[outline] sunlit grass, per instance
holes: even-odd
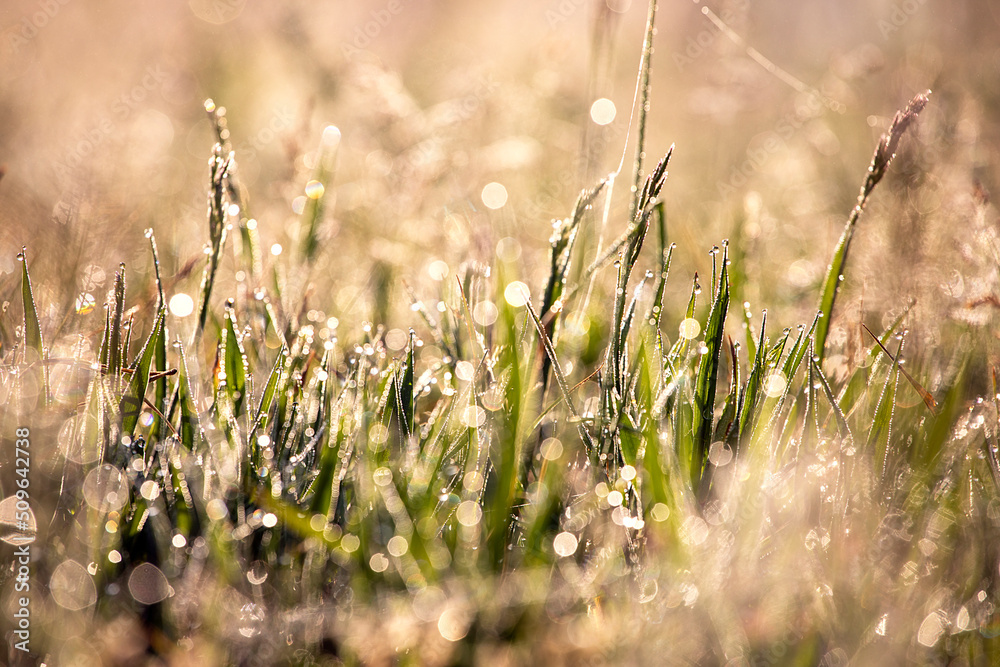
[[[136,664],[155,656],[216,664],[529,664],[867,664],[904,657],[918,663],[993,664],[1000,656],[1000,613],[996,609],[1000,509],[996,388],[984,390],[974,345],[908,354],[907,310],[868,336],[853,359],[829,335],[855,229],[865,205],[928,98],[914,97],[878,143],[858,201],[813,302],[820,306],[805,322],[781,322],[736,300],[758,276],[746,275],[740,241],[717,240],[708,275],[678,275],[663,202],[673,147],[644,174],[651,18],[637,85],[636,144],[626,216],[611,215],[616,173],[583,191],[567,217],[554,223],[544,281],[534,284],[502,246],[489,264],[434,262],[430,284],[413,285],[409,323],[388,323],[391,274],[376,258],[338,255],[325,233],[342,136],[332,125],[317,137],[312,172],[291,208],[297,215],[288,246],[266,245],[247,207],[223,111],[206,102],[218,144],[210,149],[205,257],[185,270],[202,275],[197,289],[161,273],[154,228],[147,233],[153,290],[128,299],[129,267],[118,266],[99,330],[50,340],[58,328],[29,271],[41,247],[21,254],[19,303],[2,315],[15,344],[4,353],[4,433],[27,424],[37,445],[32,495],[37,522],[33,650],[62,663],[100,654],[106,663]],[[309,292],[325,252],[373,273],[374,321],[340,321],[331,294]],[[502,211],[511,194],[492,181],[475,194],[489,210]],[[616,240],[602,248],[580,242],[599,224]],[[611,265],[615,276],[607,294],[593,283]],[[17,534],[4,514],[5,538]],[[984,335],[957,325],[958,336]]]

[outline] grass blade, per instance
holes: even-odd
[[[884,480],[889,468],[892,421],[895,410],[896,397],[899,374],[899,365],[894,362],[886,378],[877,404],[869,431],[867,442],[867,449],[873,453],[878,464],[880,473]],[[904,341],[900,341],[897,357],[902,351]]]
[[[24,311],[24,330],[25,352],[27,356],[30,352],[35,358],[29,360],[26,355],[26,361],[33,362],[41,362],[44,356],[43,343],[40,325],[34,299],[28,267],[26,248],[22,248],[19,258],[22,262],[22,283],[21,292]]]
[[[652,40],[655,34],[655,21],[658,4],[658,0],[650,0],[647,14],[646,29],[642,51],[639,74],[640,80],[638,90],[639,95],[636,145],[632,179],[632,190],[635,194],[630,204],[630,218],[634,218],[637,212],[642,206],[639,196],[639,187],[642,176],[642,165],[645,154],[645,134],[649,107],[651,59],[653,52]]]
[[[124,303],[125,299],[125,265],[121,263],[116,273],[113,294],[114,302],[108,341],[108,359],[107,374],[112,377],[112,384],[116,391],[119,389],[123,362],[122,352]]]
[[[210,302],[227,235],[228,195],[230,176],[234,157],[230,154],[224,157],[221,143],[213,146],[213,154],[210,160],[210,183],[208,215],[210,246],[209,262],[203,272],[201,285],[199,290],[198,321],[192,340],[197,340],[205,328],[210,310]]]
[[[666,242],[665,217],[663,203],[659,201],[654,209],[657,220],[657,225],[659,232],[661,261],[654,292],[654,297],[646,316],[646,322],[651,326],[658,329],[660,324],[663,308],[663,297],[673,254],[676,244]]]
[[[158,339],[164,334],[165,310],[160,310],[152,330],[134,364],[132,375],[121,399],[119,408],[122,416],[122,431],[124,435],[133,436],[138,420],[143,408],[145,395]]]
[[[552,343],[546,334],[542,323],[529,299],[525,305],[530,316],[538,332],[551,363],[559,387],[565,401],[571,417],[576,423],[586,451],[592,463],[596,464],[596,451],[594,442],[573,402],[568,383],[559,363]]]
[[[415,410],[414,399],[414,360],[415,332],[411,329],[409,335],[409,343],[404,363],[396,375],[394,382],[394,395],[397,415],[404,440],[408,440],[414,432],[414,414]]]
[[[817,363],[815,357],[811,357],[810,362],[814,375],[818,379],[824,394],[831,406],[831,410],[837,423],[839,432],[842,438],[846,440],[853,440],[853,436],[846,418],[837,401],[826,376]]]
[[[756,346],[756,352],[749,376],[740,397],[737,419],[738,425],[738,445],[741,449],[749,437],[752,426],[756,419],[766,362],[765,358],[766,338],[765,338],[767,311],[765,310],[762,315],[762,321],[760,331],[760,338]],[[752,335],[748,328],[747,338],[752,340]]]
[[[29,274],[26,248],[22,247],[22,251],[18,256],[22,263],[22,271],[21,292],[24,316],[24,360],[27,365],[37,364],[41,375],[44,401],[47,404],[50,397],[48,372],[45,362],[45,354],[40,324],[35,303]]]
[[[154,421],[151,431],[157,438],[162,440],[165,436],[166,424],[163,418],[167,413],[168,408],[167,403],[168,386],[167,381],[156,383],[154,406]],[[157,291],[157,312],[164,311],[167,307],[161,274],[157,243],[152,229],[147,229],[146,235],[149,239],[154,268]],[[163,335],[158,337],[155,352],[153,369],[159,373],[165,373],[167,369],[167,342],[168,334],[164,323]]]
[[[883,343],[867,326],[862,323],[862,326],[873,339],[889,359],[898,366],[900,372],[922,399],[928,410],[932,413],[936,413],[938,408],[937,403],[933,396],[900,365],[896,364],[896,360]]]
[[[301,219],[304,226],[302,249],[303,256],[308,263],[313,263],[320,244],[320,232],[328,199],[333,196],[328,192],[333,176],[341,135],[339,129],[333,126],[328,126],[324,130],[319,151],[320,153],[316,170],[311,181],[306,186],[306,205],[303,210]]]
[[[194,450],[196,434],[200,429],[200,422],[192,394],[190,376],[184,350],[181,342],[177,341],[179,361],[179,370],[177,388],[177,399],[175,404],[180,406],[180,425],[178,431],[182,445],[189,450]]]
[[[882,135],[874,153],[865,181],[862,186],[856,204],[849,217],[828,268],[818,309],[824,315],[815,332],[815,348],[821,367],[825,352],[825,344],[831,324],[836,297],[841,283],[844,278],[844,269],[858,220],[872,192],[885,173],[894,156],[901,137],[927,104],[930,90],[914,97],[903,110],[898,111],[886,133]]]
[[[236,316],[232,300],[226,303],[225,316],[225,330],[223,364],[227,393],[232,403],[234,416],[240,415],[246,395],[247,374],[248,370],[246,357],[241,340],[236,331]]]
[[[700,495],[703,499],[707,490],[708,475],[704,475],[708,452],[712,439],[713,414],[726,317],[728,311],[730,292],[728,276],[728,244],[723,242],[722,268],[707,323],[704,343],[707,349],[701,356],[693,399],[693,420],[694,448],[691,465],[693,489],[701,489]]]
[[[280,377],[283,369],[287,363],[288,351],[286,347],[282,346],[269,375],[261,396],[250,433],[251,439],[256,431],[267,427],[270,411],[273,404]]]

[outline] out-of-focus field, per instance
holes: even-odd
[[[566,216],[578,191],[617,167],[627,126],[645,14],[643,3],[533,2],[261,2],[193,0],[187,3],[9,1],[0,13],[0,159],[8,171],[0,188],[0,271],[11,277],[20,245],[59,250],[40,254],[36,270],[67,297],[72,283],[83,293],[87,266],[114,267],[119,262],[149,274],[142,229],[156,228],[168,275],[199,254],[203,242],[206,163],[213,139],[201,102],[209,96],[226,107],[242,185],[266,246],[294,244],[297,229],[291,203],[303,190],[323,126],[334,124],[344,133],[335,178],[336,202],[321,259],[339,311],[350,319],[371,317],[374,263],[391,273],[394,302],[404,302],[396,278],[422,283],[430,262],[489,258],[501,237],[517,238],[528,273],[541,274],[550,218]],[[988,193],[996,190],[1000,12],[992,2],[899,2],[725,2],[712,7],[746,44],[737,45],[691,2],[662,3],[655,45],[648,150],[656,155],[678,144],[665,197],[672,235],[686,271],[708,269],[707,249],[724,237],[742,238],[749,271],[760,276],[747,300],[790,308],[797,319],[806,319],[818,284],[876,139],[900,105],[918,91],[933,89],[933,102],[894,183],[874,202],[854,260],[866,270],[851,292],[873,307],[890,308],[919,293],[918,308],[938,308],[943,295],[975,298],[988,290],[981,272],[959,253],[972,232],[971,199],[977,181]],[[836,105],[826,109],[746,56],[748,46]],[[502,211],[484,209],[479,192],[492,180],[504,184],[510,198]],[[588,116],[593,100],[610,98],[618,112],[610,126],[597,126]]]

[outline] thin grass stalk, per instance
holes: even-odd
[[[642,170],[645,153],[646,126],[649,109],[651,58],[653,51],[652,43],[655,32],[655,21],[658,4],[658,0],[650,0],[648,8],[645,34],[639,71],[640,77],[637,132],[634,163],[633,167],[629,215],[630,219],[634,218],[637,210],[641,205],[639,198],[639,187],[642,177]]]
[[[914,96],[903,110],[897,111],[889,128],[882,136],[876,148],[864,182],[861,187],[857,202],[848,219],[829,265],[818,310],[824,315],[815,332],[815,348],[821,367],[825,354],[825,345],[832,319],[834,306],[840,285],[844,278],[843,272],[846,264],[851,243],[859,219],[875,187],[882,179],[895,155],[900,139],[927,104],[930,91]]]

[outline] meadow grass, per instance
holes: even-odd
[[[324,133],[289,280],[262,262],[259,235],[245,213],[223,112],[207,101],[218,142],[210,152],[205,263],[191,321],[178,316],[167,276],[161,275],[154,229],[146,232],[156,280],[151,299],[127,302],[128,267],[120,265],[105,305],[104,328],[80,338],[73,358],[55,357],[50,339],[59,331],[31,286],[32,247],[22,252],[20,307],[5,310],[4,449],[16,427],[32,433],[32,530],[18,530],[4,514],[4,538],[34,535],[34,656],[65,665],[99,656],[105,664],[744,664],[845,665],[890,661],[984,665],[1000,661],[1000,611],[995,609],[1000,515],[996,393],[977,397],[969,376],[983,374],[970,345],[932,356],[944,379],[930,392],[921,371],[907,372],[905,312],[880,331],[868,331],[863,362],[830,373],[828,336],[853,237],[866,205],[928,98],[918,94],[895,118],[879,143],[823,282],[814,319],[782,329],[734,304],[734,275],[746,280],[726,240],[713,249],[711,276],[670,276],[673,248],[661,199],[673,148],[643,174],[653,3],[636,93],[639,116],[628,218],[608,221],[614,177],[583,191],[566,219],[555,221],[544,284],[527,286],[510,262],[466,263],[451,273],[430,305],[414,298],[409,334],[380,322],[317,322],[283,304],[314,274],[340,133]],[[579,251],[580,230],[601,212],[620,237],[592,259]],[[592,279],[612,261],[617,275],[609,300],[590,299]],[[235,294],[219,294],[221,270],[242,274]],[[672,312],[665,294],[688,294],[686,309]],[[14,496],[14,477],[3,477],[2,497]]]

